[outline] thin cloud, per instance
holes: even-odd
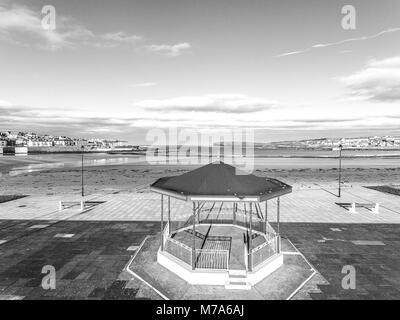
[[[124,32],[120,31],[118,32],[112,32],[102,35],[102,38],[113,41],[120,42],[135,43],[140,40],[142,39],[142,37],[135,35],[129,35]]]
[[[25,6],[14,4],[9,7],[0,4],[0,35],[7,40],[18,44],[22,42],[15,39],[29,36],[42,42],[38,46],[48,49],[54,50],[63,47],[69,47],[78,41],[83,43],[94,36],[92,32],[83,26],[78,24],[71,18],[59,15],[57,17],[57,29],[50,31],[42,28],[40,11],[35,11]]]
[[[360,71],[345,77],[339,78],[346,86],[350,90],[349,94],[352,100],[370,100],[384,102],[396,102],[400,101],[400,56],[379,60],[373,60],[367,63],[365,67]]]
[[[189,112],[224,113],[249,113],[256,112],[272,108],[276,105],[276,102],[269,100],[259,98],[249,97],[244,95],[232,94],[220,94],[218,95],[190,96],[174,97],[176,98],[157,100],[146,100],[133,104],[136,106],[148,110],[167,112],[185,111]]]
[[[369,36],[365,36],[347,39],[335,42],[331,42],[316,44],[307,49],[283,53],[276,56],[277,58],[282,57],[293,55],[302,54],[317,48],[324,48],[328,47],[341,45],[350,42],[363,41],[373,39],[389,33],[392,33],[400,31],[400,28],[396,27],[397,28],[390,28]]]
[[[123,31],[108,32],[103,34],[96,34],[85,26],[80,24],[71,17],[64,16],[57,13],[55,30],[46,30],[42,28],[42,15],[39,9],[32,9],[26,6],[16,4],[8,5],[0,1],[0,38],[15,44],[25,46],[31,45],[42,49],[57,50],[64,48],[72,48],[84,45],[107,49],[128,45],[139,51],[154,52],[171,57],[176,57],[191,48],[190,44],[186,42],[171,45],[145,44],[138,46],[138,43],[145,40],[142,36],[134,34],[129,34]]]
[[[310,49],[304,49],[306,50],[295,51],[283,53],[275,57],[283,57],[287,56],[294,55],[307,52],[308,51],[310,51]]]
[[[160,45],[156,44],[152,44],[145,47],[146,50],[168,56],[169,57],[175,57],[179,56],[191,48],[191,44],[186,42],[182,42],[184,43],[180,43],[171,45],[162,44]]]
[[[111,32],[98,36],[99,40],[95,45],[96,47],[109,48],[114,48],[124,44],[131,45],[135,45],[139,42],[143,40],[143,37],[136,35],[129,35],[122,31],[117,31],[119,32]]]
[[[175,127],[179,128],[214,129],[251,128],[255,130],[325,130],[338,130],[342,132],[369,127],[384,130],[400,125],[400,111],[395,104],[377,108],[373,104],[353,105],[350,109],[347,105],[339,105],[335,108],[326,108],[320,105],[310,106],[297,106],[272,103],[268,99],[253,98],[237,94],[210,95],[190,97],[182,97],[160,100],[145,100],[136,102],[130,109],[123,108],[104,111],[60,108],[42,108],[13,105],[7,102],[0,104],[0,127],[6,130],[16,130],[39,131],[49,133],[62,133],[71,136],[83,136],[88,132],[105,132],[119,134],[123,137],[128,135],[133,130],[142,129]]]

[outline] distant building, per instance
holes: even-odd
[[[104,147],[110,148],[114,149],[112,148],[122,147],[127,145],[127,141],[115,140],[103,140]]]
[[[18,146],[27,146],[27,142],[26,139],[19,137],[15,140],[15,145]]]
[[[30,139],[29,141],[28,139],[27,146],[30,147],[49,147],[53,146],[53,145],[52,141],[40,140],[34,140]]]
[[[75,146],[79,147],[77,148],[87,147],[88,145],[88,141],[85,139],[74,139],[73,141]]]
[[[54,138],[53,143],[54,146],[72,146],[74,145],[74,141],[71,138],[63,136],[58,137]]]

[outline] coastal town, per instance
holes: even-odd
[[[301,149],[330,150],[340,148],[351,150],[400,150],[400,136],[368,136],[370,137],[324,138],[312,139],[293,141],[287,141],[273,142],[266,144],[258,144],[254,147],[261,149]]]
[[[63,135],[38,134],[31,132],[22,132],[0,131],[0,154],[15,154],[65,152],[104,152],[123,151],[127,152],[132,151],[143,151],[147,148],[137,145],[131,145],[125,140],[118,140],[95,138],[88,139],[84,138],[74,138]],[[266,150],[271,149],[328,150],[334,150],[340,147],[349,150],[400,150],[400,136],[387,136],[354,137],[338,138],[323,138],[292,141],[283,141],[264,143],[255,142],[254,147],[257,149],[262,149]]]
[[[140,146],[135,146],[129,145],[127,141],[95,138],[90,139],[80,138],[73,138],[66,136],[55,136],[47,134],[38,134],[30,132],[18,132],[4,131],[0,133],[0,154],[18,154],[37,153],[60,152],[96,152],[119,151],[136,151],[140,150]]]

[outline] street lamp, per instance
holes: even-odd
[[[81,196],[84,197],[84,169],[83,165],[84,155],[84,147],[82,144],[81,148],[82,152],[81,157]]]
[[[342,146],[343,145],[339,144],[339,176],[338,183],[339,181],[338,190],[338,196],[340,199],[341,195],[341,168],[342,152]]]

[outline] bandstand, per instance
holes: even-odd
[[[249,289],[281,266],[283,262],[279,229],[280,211],[280,197],[291,192],[292,187],[278,180],[242,173],[232,166],[221,162],[215,162],[178,176],[160,178],[151,185],[151,191],[161,194],[161,244],[157,254],[157,262],[191,284],[204,285],[223,285],[228,289]],[[171,198],[191,203],[192,209],[185,221],[171,221]],[[271,227],[268,220],[268,208],[273,198],[276,205],[276,230]]]

